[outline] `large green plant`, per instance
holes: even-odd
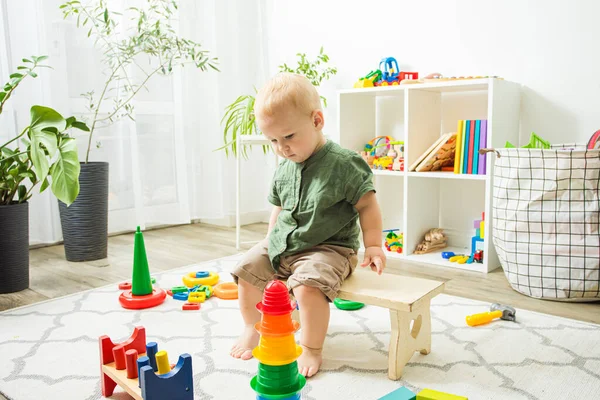
[[[239,135],[254,135],[258,134],[253,111],[254,111],[255,95],[240,95],[233,103],[226,107],[221,123],[224,127],[223,132],[223,137],[224,145],[217,150],[225,149],[227,157],[230,150],[234,156],[237,154],[237,139]],[[288,72],[300,74],[306,76],[315,87],[319,87],[323,81],[328,79],[337,73],[337,68],[325,65],[331,60],[325,53],[322,46],[316,59],[312,61],[308,59],[305,53],[297,53],[298,58],[297,65],[294,70],[286,64],[280,65],[279,72]],[[248,146],[242,146],[240,150],[243,156],[247,157]],[[263,152],[269,152],[270,146],[263,146]],[[321,96],[324,106],[327,107],[327,101],[325,97]]]
[[[67,131],[72,127],[87,131],[87,126],[73,117],[65,119],[56,111],[47,107],[35,105],[30,108],[30,123],[19,134],[0,146],[0,205],[25,202],[31,197],[33,188],[41,182],[40,193],[49,187],[58,199],[69,205],[74,201],[79,193],[79,177],[80,167],[75,139],[68,136]],[[17,87],[27,77],[37,77],[36,69],[44,66],[41,62],[45,60],[46,56],[34,57],[23,59],[24,65],[18,67],[18,72],[11,74],[9,82],[5,84],[0,92],[0,114]]]
[[[60,6],[65,17],[76,17],[77,26],[85,28],[89,37],[94,39],[94,44],[103,51],[102,62],[106,68],[104,83],[100,94],[91,91],[82,95],[88,100],[88,108],[92,116],[88,122],[90,129],[85,161],[88,162],[93,136],[97,128],[109,125],[120,118],[127,117],[133,119],[134,106],[132,102],[141,89],[147,89],[147,82],[155,75],[169,75],[174,67],[191,64],[203,71],[209,67],[218,71],[216,58],[211,58],[198,42],[178,36],[173,26],[173,19],[178,6],[175,0],[143,0],[142,6],[128,8],[123,14],[109,10],[107,0],[92,0],[83,4],[79,1],[68,1]],[[99,113],[102,107],[109,99],[113,103],[111,111],[106,115]],[[150,67],[143,68],[139,62],[141,56],[147,56]],[[135,69],[142,77],[137,83],[133,78]],[[127,20],[132,27],[127,27]]]

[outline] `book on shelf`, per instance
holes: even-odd
[[[455,154],[457,142],[457,134],[453,132],[444,134],[435,142],[410,166],[409,171],[423,172],[430,171],[439,171],[446,167],[453,166],[455,159]]]
[[[455,151],[454,169],[454,173],[459,174],[486,174],[486,163],[487,155],[483,155],[479,154],[479,150],[487,147],[487,120],[459,120],[457,128],[457,151]]]

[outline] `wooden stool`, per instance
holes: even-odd
[[[386,273],[380,276],[372,271],[357,267],[353,274],[343,283],[338,297],[342,299],[360,302],[389,309],[391,321],[391,336],[389,350],[389,362],[388,377],[393,380],[398,380],[402,375],[404,367],[417,350],[422,354],[428,354],[431,350],[431,327],[430,302],[432,298],[443,292],[445,283],[419,278],[397,275]]]

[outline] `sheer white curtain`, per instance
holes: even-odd
[[[220,122],[225,106],[241,94],[253,92],[253,86],[264,82],[268,56],[263,52],[264,34],[262,30],[263,2],[205,0],[180,0],[177,25],[181,35],[199,42],[214,56],[219,58],[221,72],[204,72],[191,67],[176,71],[171,77],[157,77],[149,82],[149,92],[142,92],[135,102],[135,121],[124,120],[96,132],[92,142],[101,144],[92,148],[90,160],[110,162],[109,199],[109,233],[131,231],[138,225],[145,227],[184,223],[197,219],[228,219],[234,211],[234,161],[215,151],[223,143]],[[2,56],[0,66],[3,78],[8,78],[8,71],[15,71],[21,59],[33,55],[49,55],[47,62],[54,69],[40,71],[39,77],[22,85],[12,103],[15,113],[5,111],[0,118],[0,139],[16,135],[15,125],[22,128],[27,125],[30,105],[43,104],[54,108],[65,116],[86,114],[85,101],[80,94],[102,86],[100,54],[82,28],[77,29],[73,21],[63,19],[59,7],[63,0],[1,0],[5,32],[0,37]],[[30,244],[59,242],[62,238],[57,202],[53,195],[49,191],[35,195],[30,202]],[[269,174],[268,163],[264,157],[254,157],[245,168],[244,175],[258,177],[259,184],[252,186],[246,208],[264,210],[264,196]],[[84,159],[88,137],[73,131],[78,137],[80,159]],[[115,0],[109,3],[113,9],[124,9],[135,2],[127,0]]]

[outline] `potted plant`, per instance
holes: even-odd
[[[109,169],[108,162],[90,162],[90,155],[96,130],[125,117],[133,119],[133,101],[140,90],[147,89],[147,83],[155,75],[169,75],[176,67],[191,64],[203,71],[211,68],[218,71],[215,58],[211,58],[200,44],[177,35],[172,25],[172,18],[177,9],[177,2],[170,0],[146,0],[143,7],[130,7],[123,13],[110,11],[106,0],[94,0],[83,4],[79,1],[68,1],[60,6],[65,18],[75,18],[78,27],[85,29],[88,37],[92,38],[96,47],[102,50],[102,62],[105,68],[103,88],[100,93],[89,92],[85,94],[91,118],[86,121],[90,128],[85,159],[81,161],[80,194],[76,201],[68,208],[64,203],[59,204],[67,261],[88,261],[107,258],[108,215],[108,195]],[[131,65],[144,76],[136,82],[128,69]],[[139,66],[139,57],[147,57],[151,67],[144,69]],[[112,109],[107,113],[101,113],[107,102],[112,102]],[[127,20],[131,22],[131,28],[126,28]]]
[[[0,146],[0,225],[2,232],[0,239],[0,293],[10,293],[26,289],[29,285],[29,224],[28,201],[31,197],[35,187],[40,183],[40,193],[50,187],[55,196],[67,205],[72,203],[78,195],[80,167],[75,139],[70,137],[66,132],[71,128],[88,130],[87,126],[73,117],[65,119],[56,110],[43,106],[35,105],[30,108],[30,123],[16,136]],[[24,65],[18,67],[18,72],[11,74],[9,82],[4,85],[0,91],[0,114],[9,99],[21,82],[27,77],[37,77],[36,69],[42,66],[46,56],[23,59]]]
[[[226,107],[224,115],[220,124],[225,124],[223,132],[224,145],[217,150],[225,149],[226,154],[228,157],[230,149],[234,157],[237,153],[237,139],[239,135],[257,135],[258,131],[253,113],[255,100],[255,95],[240,95],[233,103]],[[309,60],[305,53],[297,53],[298,60],[295,70],[285,64],[279,66],[279,72],[288,72],[300,74],[306,76],[315,87],[319,87],[323,81],[328,79],[337,73],[337,68],[325,65],[330,61],[329,56],[324,53],[323,47],[321,47],[319,53],[314,61]],[[247,146],[243,146],[241,150],[243,156],[247,158]],[[265,153],[270,150],[270,146],[266,145],[262,147]],[[324,106],[327,107],[327,101],[325,97],[321,96]]]

